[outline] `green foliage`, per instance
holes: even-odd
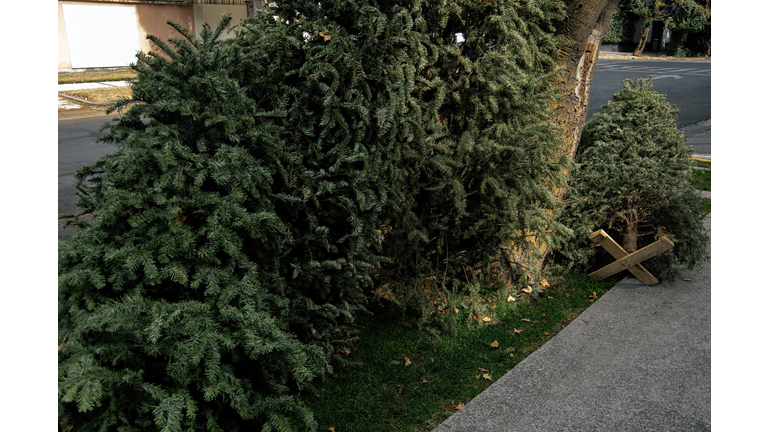
[[[577,156],[578,169],[571,177],[564,220],[575,231],[576,239],[559,250],[569,262],[585,263],[599,251],[588,239],[591,232],[603,228],[618,241],[636,229],[638,236],[637,245],[638,249],[666,235],[675,243],[674,249],[644,262],[654,272],[674,274],[676,265],[685,265],[691,268],[706,257],[706,234],[702,227],[703,214],[691,185],[692,175],[691,148],[685,145],[685,134],[676,126],[677,108],[667,102],[665,96],[651,90],[652,81],[624,80],[624,89],[615,94],[612,101],[602,107],[592,120],[586,124]]]
[[[635,30],[635,22],[637,18],[629,5],[622,3],[615,10],[611,22],[602,43],[618,44],[619,43],[630,43],[634,42]]]
[[[317,426],[311,413],[294,397],[314,379],[330,373],[332,353],[354,342],[354,316],[363,311],[364,294],[371,284],[370,273],[379,263],[381,212],[399,192],[399,154],[418,150],[420,112],[411,98],[415,59],[421,58],[419,38],[404,7],[390,5],[379,9],[347,1],[307,7],[300,21],[292,11],[307,4],[300,2],[258,15],[232,40],[217,39],[230,23],[225,16],[214,32],[206,28],[197,39],[184,28],[172,25],[184,37],[166,42],[149,37],[168,57],[139,55],[133,98],[144,103],[132,106],[100,140],[119,144],[118,152],[80,170],[76,176],[83,210],[96,216],[93,222],[59,248],[59,340],[66,340],[59,354],[60,425],[86,430],[283,430],[312,430]]]
[[[562,144],[552,121],[552,105],[557,96],[552,84],[558,70],[553,59],[562,40],[554,35],[554,23],[565,16],[561,1],[486,2],[478,1],[424,1],[422,18],[415,21],[422,33],[429,36],[429,58],[419,78],[419,92],[425,137],[424,154],[408,153],[402,163],[413,173],[404,187],[412,192],[405,204],[387,221],[393,228],[385,244],[387,255],[396,261],[387,269],[406,278],[410,275],[438,275],[441,279],[454,277],[467,282],[472,280],[471,272],[481,263],[486,277],[492,264],[498,265],[509,274],[523,272],[499,257],[498,245],[508,241],[533,260],[537,252],[526,239],[526,233],[537,233],[546,242],[564,231],[548,211],[555,207],[554,186],[564,183],[563,171],[570,161],[558,152]]]
[[[703,5],[694,0],[677,0],[678,6],[672,18],[667,23],[668,28],[674,31],[693,33],[697,33],[703,31],[711,25],[710,21],[711,17],[711,11],[708,5]]]
[[[555,187],[565,186],[564,170],[570,167],[551,117],[557,68],[553,59],[563,41],[553,35],[555,22],[565,17],[561,0],[501,2],[335,0],[326,2],[285,1],[267,9],[237,28],[237,38],[220,40],[231,19],[225,16],[214,31],[204,28],[198,38],[179,25],[170,23],[181,37],[167,42],[149,36],[164,54],[138,55],[132,101],[121,101],[112,109],[127,111],[99,140],[117,143],[119,151],[77,171],[80,207],[95,218],[59,248],[59,259],[59,409],[60,425],[86,430],[236,431],[241,430],[316,430],[316,421],[298,397],[330,374],[356,340],[356,316],[364,312],[374,275],[402,276],[402,280],[424,280],[437,274],[481,286],[470,276],[500,260],[498,245],[506,242],[533,261],[538,256],[527,236],[537,235],[547,244],[569,233],[556,219]]]

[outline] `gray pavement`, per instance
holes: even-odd
[[[436,432],[582,431],[586,432],[651,431],[711,431],[711,262],[707,261],[692,271],[684,270],[675,280],[665,280],[654,286],[646,286],[632,276],[626,278],[610,290],[562,331],[436,428]],[[711,215],[705,219],[705,228],[711,232]]]

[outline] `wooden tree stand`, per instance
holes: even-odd
[[[653,243],[633,253],[629,254],[603,230],[599,230],[591,234],[590,240],[601,245],[605,249],[617,260],[614,262],[588,275],[592,279],[599,281],[627,269],[636,277],[646,285],[654,285],[660,282],[640,264],[642,262],[650,258],[673,248],[675,244],[665,236],[660,240]]]

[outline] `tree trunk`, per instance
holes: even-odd
[[[572,42],[570,46],[562,47],[556,61],[567,70],[558,85],[561,89],[568,91],[567,95],[557,103],[555,112],[565,137],[566,145],[565,151],[573,158],[576,153],[586,118],[590,91],[601,43],[609,27],[614,11],[620,0],[565,0],[567,11],[567,17],[558,28],[558,32]]]
[[[620,0],[564,0],[568,16],[557,28],[558,34],[566,37],[571,43],[566,46],[562,46],[556,60],[559,64],[567,69],[555,85],[566,93],[554,106],[555,116],[564,136],[564,152],[573,158],[577,151],[586,118],[590,92],[601,43],[609,27],[614,11]],[[513,267],[525,269],[526,260],[523,252],[512,245],[506,245],[503,250]],[[547,255],[547,247],[536,234],[531,233],[528,240],[535,245],[543,257]],[[544,270],[546,262],[546,258],[541,258],[535,264],[538,270]],[[564,190],[556,190],[557,196],[561,198]],[[530,276],[532,268],[523,271]]]
[[[627,220],[628,223],[624,233],[622,235],[622,246],[627,253],[632,253],[637,251],[638,229],[637,224],[637,220]]]
[[[247,17],[251,17],[255,16],[255,14],[256,10],[259,10],[263,8],[263,1],[261,0],[245,0],[246,7]]]
[[[642,33],[640,39],[636,48],[633,54],[636,56],[640,56],[644,50],[650,29],[653,21],[646,18],[643,27]]]

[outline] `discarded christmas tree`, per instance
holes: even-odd
[[[413,86],[413,59],[420,59],[418,33],[412,31],[407,9],[393,4],[378,9],[349,2],[319,5],[281,2],[281,8],[258,14],[233,40],[218,39],[230,22],[226,16],[214,32],[205,28],[198,38],[174,24],[181,38],[168,43],[152,38],[168,58],[139,55],[133,105],[100,140],[119,144],[118,152],[80,170],[76,176],[83,210],[94,215],[93,223],[59,246],[59,418],[62,429],[74,424],[76,430],[223,430],[315,430],[313,417],[296,396],[314,380],[332,371],[331,357],[349,348],[354,339],[353,316],[363,310],[364,292],[370,289],[370,272],[379,265],[382,221],[379,216],[399,192],[399,158],[418,140],[420,113],[408,98]]]
[[[690,269],[706,257],[706,238],[702,223],[704,215],[697,196],[691,185],[692,169],[692,149],[685,144],[684,132],[677,127],[676,119],[679,109],[667,102],[665,96],[651,90],[652,80],[631,79],[623,81],[624,87],[586,125],[577,157],[578,168],[571,176],[564,222],[575,231],[575,240],[560,250],[572,262],[586,262],[598,249],[588,241],[589,234],[598,229],[604,229],[618,239],[626,251],[631,253],[665,236],[675,243],[674,249],[651,259],[643,264],[653,273],[674,274],[676,265],[687,265]]]
[[[489,278],[491,264],[496,269],[495,273],[509,280],[538,269],[533,265],[540,251],[531,240],[532,235],[547,243],[564,232],[551,211],[557,206],[553,187],[564,184],[564,172],[570,161],[560,150],[563,146],[553,120],[552,104],[558,96],[552,84],[558,69],[553,59],[562,40],[555,36],[554,23],[565,17],[561,1],[492,2],[482,1],[423,2],[423,18],[416,22],[422,33],[429,36],[429,61],[422,71],[419,96],[427,145],[424,154],[408,154],[404,161],[415,173],[407,187],[415,191],[409,206],[391,219],[392,233],[387,237],[388,255],[398,265],[389,267],[405,275],[442,275],[466,281],[476,276]],[[524,260],[512,260],[501,251],[504,246],[522,253]]]

